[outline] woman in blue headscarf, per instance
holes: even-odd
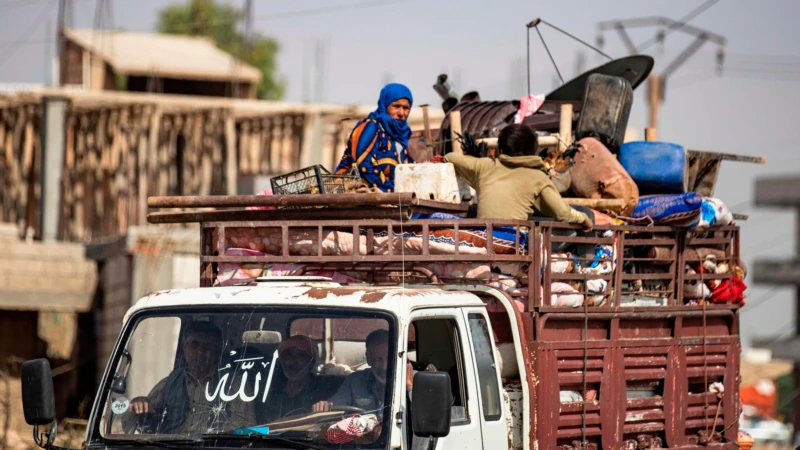
[[[355,126],[349,137],[344,154],[335,171],[339,175],[349,172],[353,166],[357,167],[363,181],[370,187],[375,187],[384,192],[394,192],[394,169],[399,164],[414,163],[408,151],[408,142],[411,132],[407,120],[413,101],[411,91],[402,84],[392,83],[385,86],[381,91],[377,109]]]

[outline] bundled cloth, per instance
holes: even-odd
[[[649,221],[657,225],[670,225],[688,228],[708,228],[714,226],[722,226],[734,224],[733,216],[725,204],[719,199],[708,197],[702,197],[694,192],[681,194],[674,194],[652,195],[640,197],[639,201],[630,218],[632,223],[637,223]]]
[[[650,220],[654,223],[660,225],[671,225],[690,228],[695,226],[699,223],[702,204],[702,197],[698,194],[694,192],[682,194],[654,195],[644,196],[640,197],[637,205],[634,209],[630,217],[636,221],[641,221]]]
[[[702,262],[694,266],[686,265],[684,270],[686,275],[707,274],[721,275],[730,273],[730,278],[721,280],[717,278],[694,280],[687,280],[684,284],[684,297],[691,305],[703,301],[715,303],[732,303],[744,306],[744,293],[747,287],[743,280],[744,275],[742,270],[734,265],[731,271],[727,263],[718,263],[715,254],[708,254]]]
[[[327,441],[332,444],[344,444],[351,443],[356,441],[362,443],[374,442],[380,434],[381,428],[379,421],[376,415],[372,414],[356,415],[343,419],[330,427],[325,434]]]
[[[696,228],[708,228],[714,226],[723,226],[732,224],[734,221],[732,214],[727,207],[721,200],[715,198],[705,197],[702,201],[700,220]]]

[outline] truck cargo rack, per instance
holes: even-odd
[[[684,305],[684,283],[690,281],[729,280],[732,272],[717,274],[684,274],[686,264],[699,268],[707,254],[713,254],[716,264],[739,265],[739,228],[734,226],[692,230],[663,226],[596,226],[595,231],[603,232],[604,237],[582,236],[577,226],[554,222],[462,218],[440,219],[411,219],[417,215],[441,212],[465,218],[467,206],[418,199],[412,194],[325,194],[266,196],[152,197],[147,202],[153,208],[239,208],[150,213],[148,220],[152,223],[178,223],[199,222],[201,229],[201,286],[214,286],[222,264],[255,267],[278,264],[294,266],[293,275],[312,274],[318,271],[361,272],[365,277],[364,282],[398,284],[402,282],[457,283],[498,285],[523,303],[528,311],[553,312],[575,312],[584,308],[553,305],[552,283],[571,283],[581,286],[580,295],[599,299],[587,309],[599,311],[662,311],[666,308],[689,309],[729,309],[739,307],[732,304]],[[603,246],[617,259],[608,270],[591,273],[555,273],[553,263],[566,258],[553,248],[580,245],[589,248]],[[228,249],[241,247],[233,240],[245,235],[245,250],[259,250],[265,238],[273,250],[253,256],[228,254]],[[589,265],[597,259],[590,253],[581,255],[568,255],[571,262]],[[605,287],[601,292],[590,292],[586,285],[590,280],[603,280]],[[480,278],[465,277],[462,271],[471,268],[484,268]],[[345,251],[337,247],[336,239],[351,239],[350,248]],[[455,277],[442,272],[454,263],[460,266]],[[273,207],[277,209],[246,210],[242,207]],[[319,243],[332,243],[331,248],[325,248]]]

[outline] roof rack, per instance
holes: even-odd
[[[194,208],[190,210],[179,211],[153,212],[147,215],[148,222],[155,224],[178,223],[190,223],[216,221],[286,221],[299,220],[376,219],[409,220],[413,215],[442,212],[466,217],[470,205],[450,203],[420,199],[413,193],[346,193],[344,194],[315,194],[216,196],[165,196],[148,198],[148,207],[153,208]],[[203,210],[208,208],[229,208],[227,209]]]

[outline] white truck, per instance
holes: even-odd
[[[738,257],[738,227],[721,227],[696,234],[667,227],[600,226],[600,238],[563,235],[570,225],[518,221],[409,219],[426,205],[411,194],[344,194],[339,196],[321,195],[230,198],[228,206],[240,201],[255,205],[309,206],[309,197],[323,206],[315,209],[221,210],[150,215],[153,222],[200,222],[201,238],[201,288],[156,292],[139,300],[126,315],[124,326],[94,402],[85,439],[85,449],[141,447],[369,448],[376,449],[551,449],[738,448],[738,305],[685,305],[681,286],[692,277],[681,270],[695,245],[714,246],[734,262]],[[55,426],[41,436],[37,428],[54,422],[51,374],[46,360],[33,360],[23,366],[24,413],[42,447],[54,448]],[[552,248],[557,244],[610,245],[615,256],[608,273],[584,274],[555,272]],[[579,307],[556,306],[550,284],[559,279],[577,281],[600,278],[609,284],[605,292],[583,293],[588,300]],[[633,270],[643,263],[635,251],[653,246],[669,249],[656,271]],[[478,229],[491,245],[456,245],[448,252],[444,236],[454,234],[456,244]],[[510,248],[500,249],[502,227],[513,227]],[[471,270],[486,266],[489,273],[459,272],[464,265]],[[342,208],[340,199],[349,196],[352,204]],[[731,275],[706,275],[723,281]],[[662,302],[640,302],[645,297]]]

